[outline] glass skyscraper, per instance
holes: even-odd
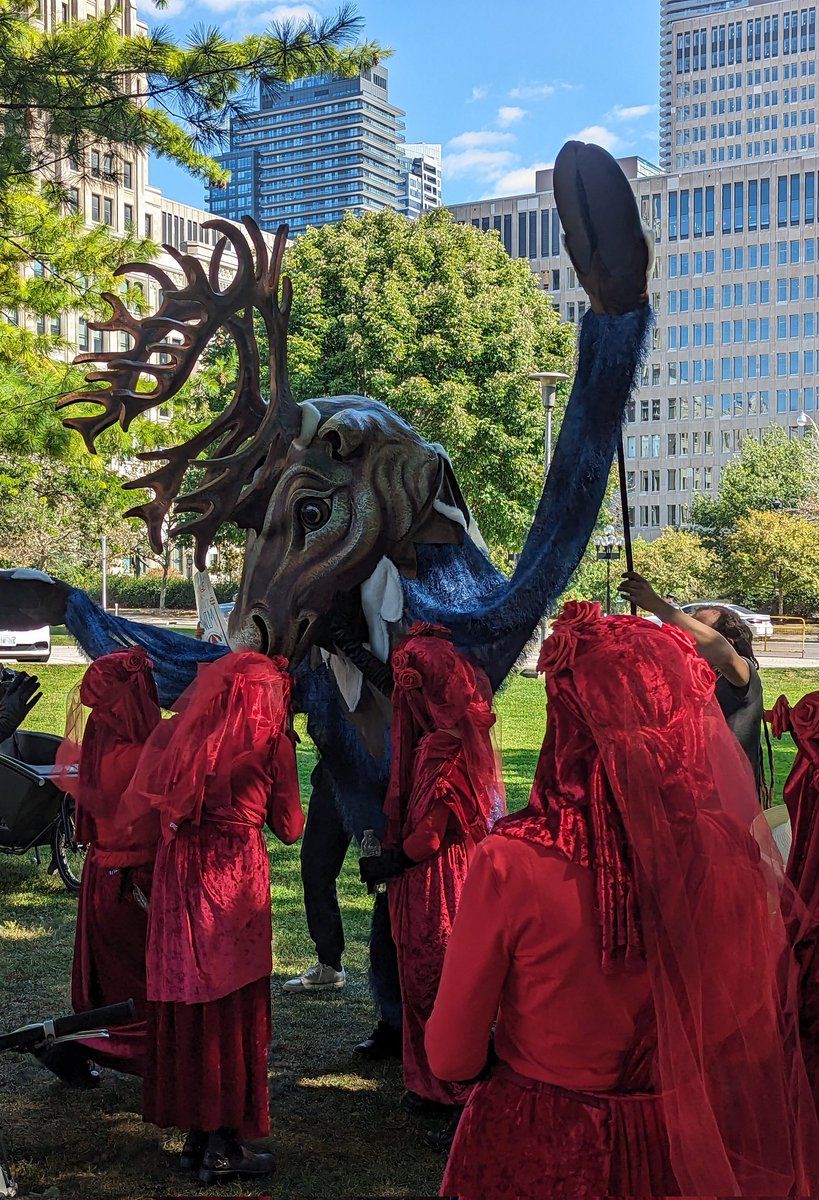
[[[310,227],[339,221],[347,211],[359,214],[388,207],[401,208],[403,188],[400,165],[404,113],[388,102],[388,70],[379,66],[346,80],[322,75],[298,80],[272,91],[262,88],[259,111],[231,122],[229,150],[218,159],[232,174],[225,188],[210,187],[208,205],[213,213],[237,221],[247,214],[254,216],[262,227],[271,230],[286,221],[294,237]]]

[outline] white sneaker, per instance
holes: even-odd
[[[344,987],[346,982],[346,974],[343,966],[339,972],[327,964],[317,963],[301,975],[286,981],[283,985],[283,990],[288,992],[317,991],[340,989]]]

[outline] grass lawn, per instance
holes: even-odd
[[[341,993],[314,997],[287,997],[279,990],[282,980],[313,963],[314,951],[305,931],[297,848],[271,843],[276,971],[273,982],[274,1040],[270,1064],[272,1139],[279,1163],[276,1177],[264,1186],[228,1185],[219,1194],[287,1198],[435,1196],[439,1187],[444,1160],[424,1148],[419,1137],[423,1126],[397,1109],[402,1087],[398,1064],[356,1067],[349,1050],[375,1019],[366,979],[370,903],[358,881],[354,851],[349,857],[339,886],[347,940],[348,987]],[[79,1093],[63,1090],[34,1060],[7,1056],[0,1060],[0,1118],[4,1138],[24,1195],[56,1186],[63,1197],[103,1200],[206,1195],[204,1188],[175,1170],[173,1152],[180,1148],[181,1137],[141,1125],[139,1083],[108,1072],[99,1092]],[[76,901],[31,861],[0,857],[0,1029],[69,1010],[69,984]],[[502,747],[510,808],[519,808],[526,802],[544,730],[545,706],[542,683],[517,677],[499,700],[499,739]],[[84,667],[37,667],[45,697],[29,719],[30,728],[53,732],[63,731],[67,697]],[[784,692],[794,701],[808,691],[819,689],[819,671],[763,670],[767,704]],[[794,754],[792,745],[776,743],[777,783],[780,792]],[[298,752],[304,799],[314,756],[306,738]]]

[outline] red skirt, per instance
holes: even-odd
[[[405,1087],[426,1099],[446,1105],[464,1105],[472,1089],[467,1085],[442,1081],[432,1073],[427,1059],[424,1042],[426,1024],[432,1012],[439,987],[445,954],[468,869],[470,842],[447,842],[438,852],[409,869],[388,885],[391,926],[396,947],[402,999],[403,1025],[403,1070]]]
[[[135,894],[135,887],[146,899],[150,898],[153,866],[115,869],[100,865],[92,848],[84,865],[78,907],[72,974],[72,1006],[77,1012],[134,999],[137,1020],[125,1026],[111,1027],[109,1039],[83,1041],[94,1061],[114,1069],[139,1076],[143,1075],[146,1028],[146,983],[145,956],[148,913]]]
[[[587,1200],[602,1197],[662,1197],[680,1195],[670,1167],[664,1122],[658,1098],[644,1095],[607,1095],[572,1092],[523,1077],[504,1064],[498,1064],[488,1080],[476,1085],[459,1124],[442,1183],[441,1196],[470,1200]]]
[[[267,1062],[271,1033],[270,982],[267,976],[218,1000],[200,1004],[148,1002],[147,1056],[143,1092],[143,1119],[156,1125],[213,1132],[221,1128],[232,1129],[242,1138],[266,1137],[269,1132],[269,1099]]]

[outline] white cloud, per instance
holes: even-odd
[[[482,130],[480,131],[467,131],[454,137],[449,141],[448,146],[455,150],[461,150],[490,147],[514,141],[514,134],[493,130]]]
[[[443,175],[449,179],[472,175],[484,180],[489,181],[502,177],[504,173],[512,169],[518,156],[507,150],[494,150],[486,148],[474,147],[454,153],[444,155],[442,165]]]
[[[552,168],[553,163],[537,162],[527,166],[516,167],[494,179],[492,196],[520,195],[535,192],[536,171]]]
[[[527,115],[527,111],[523,108],[515,106],[504,106],[498,109],[497,118],[498,124],[504,127],[511,125],[520,121]]]
[[[579,85],[570,84],[558,81],[556,82],[532,82],[517,86],[509,91],[509,98],[520,100],[542,99],[547,98],[558,91],[571,91],[579,89]]]
[[[602,147],[613,154],[622,149],[625,144],[620,136],[614,131],[602,125],[591,125],[572,135],[566,140],[573,140],[593,143]]]
[[[605,119],[615,121],[630,121],[642,119],[652,114],[656,111],[656,106],[648,104],[646,105],[626,106],[616,105],[607,115]]]
[[[263,7],[264,0],[246,0],[237,4],[237,0],[198,0],[202,7],[218,13],[231,14],[228,24],[232,29],[251,30],[259,30],[276,23],[291,21],[298,23],[316,18],[320,15],[313,5],[305,3],[287,3],[275,4],[271,7]]]
[[[486,85],[477,85],[472,88],[471,93],[466,103],[471,103],[479,101],[483,99],[488,95],[489,89]]]

